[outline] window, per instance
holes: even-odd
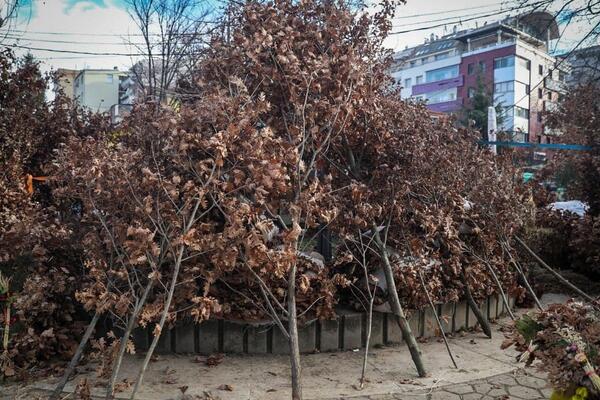
[[[543,65],[539,65],[538,70],[539,75],[543,75],[544,68]]]
[[[525,85],[525,92],[528,96],[530,93],[530,85],[526,84]]]
[[[410,78],[406,78],[404,81],[404,87],[406,88],[410,88],[412,85],[412,79]]]
[[[562,71],[559,71],[559,81],[561,82],[565,82],[566,78],[566,74]]]
[[[468,98],[472,98],[474,97],[476,92],[475,88],[471,87],[469,87],[468,90]]]
[[[517,117],[529,119],[529,110],[526,109],[521,107],[516,106],[515,109],[515,116]]]
[[[479,64],[479,71],[481,72],[485,72],[486,70],[486,65],[484,61],[479,61],[478,66]]]
[[[105,82],[109,84],[112,84],[113,82],[113,78],[115,77],[111,74],[107,74],[105,78]]]
[[[420,84],[423,83],[423,77],[424,76],[420,75],[416,77],[416,84]]]
[[[469,63],[468,66],[468,75],[473,75],[475,71],[473,70],[475,70],[474,65],[474,63]]]
[[[416,61],[412,60],[414,61],[410,61],[410,66],[412,67],[416,66]]]
[[[427,99],[429,104],[433,104],[452,101],[456,100],[456,88],[451,88],[453,89],[448,89],[430,93],[427,94]]]
[[[421,58],[421,63],[424,64],[428,62],[428,57],[425,57]]]
[[[450,56],[450,52],[443,52],[445,53],[436,54],[434,57],[434,58],[436,61],[439,60],[444,59]]]
[[[494,87],[494,92],[497,93],[502,93],[513,92],[514,90],[514,81],[508,81],[504,82],[500,82],[495,84]]]
[[[538,88],[538,99],[542,99],[543,97],[543,92],[541,88]]]
[[[542,114],[539,112],[537,112],[537,121],[541,123],[542,121]]]
[[[506,56],[508,57],[496,58],[494,61],[494,69],[497,69],[510,67],[514,67],[514,56]]]
[[[551,101],[552,99],[552,92],[549,91],[547,94],[547,99]]]
[[[526,59],[518,57],[518,63],[519,67],[521,67],[527,70],[530,70],[530,61]]]
[[[454,65],[452,66],[446,67],[426,72],[426,82],[434,82],[447,79],[454,78],[458,76],[459,70],[458,65]]]

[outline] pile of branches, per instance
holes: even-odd
[[[600,278],[600,188],[598,184],[600,180],[600,104],[598,100],[600,93],[600,86],[597,82],[573,89],[561,102],[557,110],[546,115],[548,125],[564,133],[560,140],[566,143],[575,143],[590,147],[585,151],[573,151],[557,154],[553,162],[548,165],[545,175],[553,175],[563,181],[570,199],[578,199],[587,205],[586,214],[581,217],[565,212],[546,210],[547,201],[543,201],[538,205],[542,208],[538,213],[536,226],[540,235],[537,248],[540,254],[556,260],[556,265],[568,266],[592,278]],[[552,247],[551,241],[553,237],[558,237],[563,245]]]
[[[74,340],[82,335],[83,326],[57,319],[58,312],[75,322],[77,313],[92,315],[86,336],[101,317],[110,319],[125,333],[113,343],[112,373],[107,390],[111,396],[124,352],[133,350],[129,337],[135,326],[150,326],[155,336],[135,385],[137,390],[162,330],[180,320],[191,319],[200,322],[212,317],[253,320],[269,318],[290,338],[291,353],[297,352],[297,324],[308,318],[334,318],[336,304],[372,293],[372,278],[379,275],[381,301],[401,297],[393,312],[406,323],[400,306],[422,307],[429,301],[451,301],[467,295],[473,302],[499,290],[518,295],[511,238],[531,218],[526,203],[527,194],[510,162],[477,146],[475,133],[433,120],[424,105],[403,102],[388,73],[392,54],[381,45],[390,29],[395,4],[383,2],[376,14],[360,13],[344,3],[312,1],[250,2],[231,11],[227,29],[215,34],[190,80],[181,83],[186,93],[177,109],[140,104],[116,132],[98,125],[93,134],[84,126],[56,139],[42,172],[50,176],[51,200],[43,209],[43,217],[28,223],[28,229],[40,231],[39,254],[16,306],[24,318],[31,313],[12,343],[12,357],[21,369],[29,365],[25,359],[80,356]],[[334,244],[331,261],[314,252],[314,242],[326,234]],[[48,352],[45,338],[59,339]],[[394,279],[383,279],[382,264]],[[74,124],[64,119],[60,132]],[[21,350],[29,342],[32,353]]]
[[[59,95],[51,103],[45,102],[45,91],[52,77],[42,75],[37,62],[29,56],[18,60],[9,50],[0,53],[0,271],[10,279],[11,301],[3,305],[12,308],[9,313],[1,312],[0,324],[11,326],[7,358],[3,364],[2,375],[26,378],[28,366],[45,366],[48,360],[70,358],[89,319],[75,296],[84,276],[77,237],[64,223],[53,203],[48,189],[32,183],[32,177],[44,176],[60,143],[74,136],[94,136],[108,127],[103,117],[85,112],[73,106],[65,96]],[[6,314],[11,316],[7,325]]]
[[[549,380],[555,391],[565,398],[584,399],[595,399],[600,398],[600,378],[595,370],[600,363],[600,313],[595,306],[571,300],[565,304],[553,304],[543,311],[525,315],[515,322],[509,337],[503,344],[503,349],[514,345],[521,353],[518,359],[530,365],[537,359],[536,367],[540,370],[547,373]]]

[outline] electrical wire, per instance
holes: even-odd
[[[554,69],[556,69],[566,61],[577,49],[580,46],[589,38],[600,25],[600,20],[566,55],[562,57],[558,63],[544,75],[537,84],[530,88],[529,93],[530,93],[540,85],[545,79],[551,75]],[[506,107],[501,111],[497,117],[504,116],[507,111],[515,107],[519,103],[523,100],[527,98],[531,94],[526,94],[517,101],[511,105]]]
[[[463,19],[461,18],[452,22],[443,23],[434,25],[427,26],[405,30],[400,31],[390,32],[390,35],[396,35],[408,33],[418,31],[427,30],[444,26],[453,23],[460,24],[474,20],[499,15],[495,12],[479,16],[471,17]],[[536,7],[540,5],[549,4],[555,0],[542,0],[523,7],[516,7],[504,10],[504,13],[513,11],[518,10],[523,10],[523,8],[527,8]]]

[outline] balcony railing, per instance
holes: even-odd
[[[443,113],[457,111],[462,107],[462,100],[458,99],[460,100],[455,100],[438,103],[432,104],[427,104],[427,108],[433,111],[440,112],[445,112]]]
[[[412,85],[412,95],[414,96],[422,94],[458,87],[463,85],[464,81],[464,78],[461,74],[460,76],[452,78],[442,80],[434,82],[429,82],[416,85]]]

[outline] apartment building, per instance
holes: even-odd
[[[55,92],[62,91],[63,94],[70,99],[74,99],[74,83],[76,78],[79,73],[78,70],[59,68],[56,72],[57,78],[55,82],[54,90]]]
[[[75,100],[82,106],[87,108],[92,111],[103,113],[110,113],[114,120],[118,115],[120,118],[123,109],[129,108],[133,101],[133,95],[132,82],[129,73],[120,71],[115,67],[114,69],[93,69],[73,70],[61,69],[57,70],[58,79],[55,87],[55,91],[59,89],[63,91],[67,96]]]
[[[502,107],[500,129],[511,134],[514,141],[545,143],[552,140],[552,135],[557,134],[545,129],[541,111],[552,109],[565,89],[564,83],[568,70],[565,63],[559,66],[556,59],[547,52],[551,45],[559,35],[558,27],[551,14],[542,11],[508,18],[473,29],[459,31],[455,28],[452,33],[439,38],[433,36],[423,44],[395,54],[392,75],[402,87],[401,98],[426,101],[428,108],[436,112],[457,113],[469,105],[470,100],[478,89],[478,82],[482,82],[486,90],[493,98],[493,103]]]

